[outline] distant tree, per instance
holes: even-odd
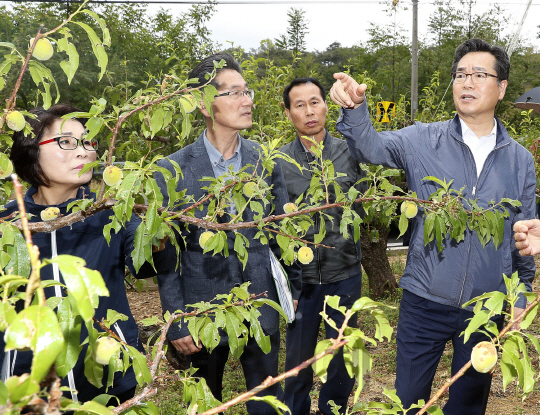
[[[307,44],[305,38],[308,33],[308,22],[306,19],[304,9],[290,8],[287,13],[289,26],[288,26],[286,35],[282,35],[274,41],[278,48],[285,49],[292,51],[294,57],[299,53],[305,52]]]

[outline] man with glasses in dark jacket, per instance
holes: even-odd
[[[311,263],[302,265],[302,288],[295,321],[288,326],[286,348],[286,370],[290,370],[314,355],[321,322],[325,295],[340,295],[340,304],[349,308],[361,295],[362,274],[360,244],[354,242],[352,229],[347,240],[340,234],[341,208],[332,208],[323,213],[334,218],[333,222],[325,219],[326,235],[321,243],[335,249],[313,246],[314,258]],[[323,144],[322,158],[332,161],[336,173],[346,173],[337,179],[342,191],[346,192],[360,180],[364,175],[358,164],[349,153],[346,142],[331,136],[325,129],[327,112],[326,95],[322,85],[316,78],[297,78],[284,89],[283,98],[287,116],[297,130],[297,138],[280,149],[304,168],[301,172],[293,163],[282,163],[290,202],[294,203],[302,194],[304,201],[312,179],[313,162],[320,162],[310,150],[314,144],[310,139]],[[347,406],[347,401],[355,380],[348,375],[341,350],[330,363],[327,381],[322,385],[319,396],[319,411],[324,414],[332,414],[328,401],[332,400],[341,407],[340,412],[344,413]],[[310,393],[313,383],[313,371],[311,366],[304,369],[295,377],[287,378],[285,384],[285,402],[293,415],[308,415],[310,411]],[[319,232],[321,216],[318,212],[313,218],[315,225],[305,237],[312,242],[315,233]],[[340,328],[343,321],[343,315],[329,306],[326,311]],[[325,324],[327,338],[337,338],[337,331]],[[335,189],[330,185],[329,202],[333,203],[336,198]],[[356,327],[357,321],[353,316],[348,325]],[[360,214],[361,205],[356,203],[355,208]]]
[[[424,246],[424,217],[421,212],[413,219],[408,261],[399,285],[403,288],[397,332],[397,357],[396,384],[397,394],[406,408],[422,399],[428,401],[437,366],[448,341],[453,342],[452,377],[470,358],[472,348],[481,341],[489,339],[483,333],[475,332],[465,344],[462,334],[474,314],[471,307],[463,308],[463,304],[485,292],[506,291],[503,274],[508,276],[517,270],[521,281],[530,292],[536,266],[532,257],[520,257],[512,241],[512,225],[520,219],[533,219],[535,215],[535,169],[532,155],[509,136],[502,122],[495,117],[496,104],[503,99],[508,83],[510,60],[505,50],[479,39],[469,39],[456,49],[452,70],[454,102],[457,114],[452,120],[427,124],[418,123],[400,130],[377,133],[372,126],[366,102],[366,84],[360,85],[347,74],[335,74],[336,81],[329,95],[343,109],[336,128],[345,136],[351,152],[357,160],[405,170],[409,189],[417,193],[419,199],[426,199],[438,189],[437,183],[423,179],[430,176],[453,181],[452,189],[463,189],[464,200],[474,199],[481,208],[488,208],[491,202],[508,198],[521,201],[521,207],[506,206],[510,215],[505,219],[503,241],[498,247],[491,241],[483,247],[476,233],[467,231],[461,242],[445,238],[443,251],[438,253],[435,240]],[[486,413],[492,375],[470,368],[450,388],[448,401],[444,407],[444,415],[477,415]],[[515,316],[521,314],[526,305],[526,298],[518,299]],[[499,314],[492,319],[501,330],[505,318]],[[515,231],[522,232],[521,224]]]
[[[208,193],[203,187],[208,183],[204,177],[216,177],[226,174],[231,169],[236,172],[245,167],[251,173],[255,167],[271,189],[275,211],[269,203],[264,208],[263,216],[284,214],[283,207],[288,200],[283,174],[278,160],[271,174],[266,175],[259,160],[260,145],[240,136],[239,132],[252,126],[251,110],[254,96],[241,74],[241,67],[229,53],[218,53],[205,59],[190,72],[189,78],[199,80],[192,87],[199,87],[209,82],[216,87],[218,93],[211,104],[213,118],[208,108],[201,104],[201,112],[205,119],[207,128],[194,143],[187,146],[167,158],[180,166],[184,175],[177,183],[176,191],[184,190],[196,200],[202,200]],[[276,255],[280,254],[276,239],[270,239],[269,246],[261,243],[255,235],[259,232],[258,228],[238,229],[250,243],[247,248],[248,260],[244,268],[234,249],[235,231],[227,232],[228,256],[205,253],[200,244],[200,238],[205,229],[190,224],[187,231],[183,230],[184,244],[182,252],[180,271],[159,275],[158,280],[163,311],[185,310],[188,305],[203,301],[212,301],[216,295],[229,293],[234,287],[250,281],[249,291],[256,294],[265,293],[269,299],[278,302],[278,297],[271,270],[270,247]],[[265,335],[269,335],[270,351],[265,353],[251,334],[240,357],[248,391],[259,385],[269,376],[277,376],[280,339],[278,311],[266,305],[259,309],[260,313],[259,320]],[[194,375],[205,379],[212,393],[218,400],[222,400],[222,386],[224,369],[229,355],[229,345],[224,341],[211,351],[194,341],[186,324],[182,325],[173,324],[167,334],[175,348],[188,357],[192,365],[198,369]],[[223,216],[217,216],[220,223],[228,222],[237,215],[241,215],[243,222],[253,221],[257,213],[248,207],[239,213],[233,205],[227,205]],[[298,299],[300,288],[300,268],[294,265],[285,267],[288,274],[293,298]],[[250,400],[246,404],[248,413],[260,415],[276,413],[266,402]],[[279,383],[260,391],[257,396],[274,395],[281,399],[283,394]],[[208,213],[211,200],[206,200],[199,209],[194,209],[196,218],[203,220]],[[156,179],[165,198],[164,205],[168,203],[167,185],[162,174],[156,173]],[[224,60],[225,66],[217,70],[214,78],[209,80],[214,71],[214,63]],[[174,169],[170,161],[164,160],[158,163],[174,173]],[[177,212],[187,207],[188,203],[176,207]]]

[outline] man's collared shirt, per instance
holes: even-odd
[[[241,148],[241,140],[238,134],[238,145],[233,155],[230,159],[226,160],[222,154],[211,144],[207,137],[206,129],[203,134],[203,141],[213,169],[214,175],[216,177],[229,172],[229,166],[231,166],[232,164],[233,172],[239,171],[242,165]],[[232,204],[226,209],[233,215],[237,213],[234,204]]]
[[[475,161],[477,173],[477,177],[479,177],[484,164],[490,152],[495,148],[497,133],[497,123],[494,118],[494,126],[490,134],[485,136],[479,137],[473,132],[461,118],[459,118],[461,124],[463,141],[470,149],[473,155]]]
[[[238,145],[233,155],[230,159],[226,160],[222,154],[211,144],[207,137],[205,129],[203,136],[203,141],[211,163],[214,172],[214,176],[217,177],[229,171],[229,166],[233,166],[233,171],[236,172],[240,169],[242,164],[241,151],[241,141],[238,135]]]

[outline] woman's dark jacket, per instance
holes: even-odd
[[[146,262],[135,275],[131,258],[135,231],[140,221],[134,216],[118,234],[111,232],[110,245],[104,238],[103,229],[110,221],[109,217],[113,214],[111,210],[104,210],[70,226],[56,230],[56,246],[58,255],[67,254],[83,258],[86,262],[86,267],[100,272],[110,293],[110,297],[100,297],[99,304],[95,314],[96,319],[106,318],[107,310],[111,309],[128,316],[128,321],[119,321],[110,328],[114,331],[130,345],[144,352],[138,333],[137,326],[129,307],[124,284],[125,266],[138,278],[152,277],[155,273],[151,265]],[[84,358],[87,346],[85,345],[73,370],[75,384],[78,394],[78,400],[84,402],[92,399],[105,391],[105,386],[99,389],[90,384],[84,375]],[[121,372],[116,372],[113,385],[106,393],[112,395],[118,395],[136,386],[136,380],[131,367],[122,378]],[[53,233],[37,233],[32,236],[33,243],[39,247],[41,258],[52,258]],[[17,352],[14,359],[15,352],[11,352],[11,358],[15,360],[14,370],[9,375],[19,375],[30,372],[32,352]],[[27,212],[33,215],[31,222],[41,222],[40,212],[48,207],[34,203],[33,196],[38,189],[32,187],[27,192],[24,199]],[[75,199],[94,198],[87,187],[80,187],[76,198],[55,206],[59,208],[61,214],[66,214],[67,205]],[[52,266],[48,265],[41,269],[41,279],[46,280],[54,280]],[[16,202],[9,202],[1,215],[7,216],[18,209]],[[54,286],[44,290],[47,297],[55,296]],[[81,342],[88,336],[84,323],[81,332]],[[103,381],[104,386],[107,382],[107,369],[105,366]],[[69,387],[67,378],[62,380],[62,385]],[[4,347],[3,336],[0,346]],[[71,398],[71,394],[65,394]]]

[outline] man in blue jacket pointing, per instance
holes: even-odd
[[[505,221],[503,243],[497,247],[491,241],[483,248],[475,232],[467,231],[464,240],[458,243],[448,238],[444,242],[444,250],[439,254],[434,241],[424,246],[424,219],[420,212],[411,222],[412,233],[406,268],[399,284],[403,289],[397,333],[397,354],[396,387],[398,395],[406,408],[421,399],[428,400],[438,363],[448,340],[453,342],[452,376],[470,359],[472,347],[486,337],[476,332],[466,344],[461,335],[473,315],[472,310],[461,308],[467,301],[486,292],[505,291],[503,276],[518,270],[520,279],[530,291],[535,269],[533,257],[520,257],[512,241],[512,224],[518,220],[534,218],[536,180],[532,155],[510,137],[503,125],[494,115],[497,103],[503,99],[508,82],[510,62],[506,52],[479,39],[466,40],[456,50],[452,69],[454,101],[457,113],[453,120],[428,124],[418,123],[400,130],[377,133],[372,125],[365,99],[366,84],[359,85],[352,77],[342,73],[333,75],[336,80],[330,93],[331,98],[343,108],[336,128],[345,136],[351,152],[357,160],[405,170],[409,190],[415,191],[420,199],[426,199],[438,188],[435,182],[423,180],[425,176],[453,179],[453,189],[464,188],[464,199],[475,199],[480,207],[487,208],[490,202],[508,198],[519,200],[523,206],[509,209],[509,217]],[[445,415],[485,414],[491,381],[491,374],[481,374],[471,368],[450,387],[450,396],[444,408]],[[525,307],[526,302],[524,297],[517,302],[520,314]],[[493,320],[501,329],[504,317],[496,316]]]

